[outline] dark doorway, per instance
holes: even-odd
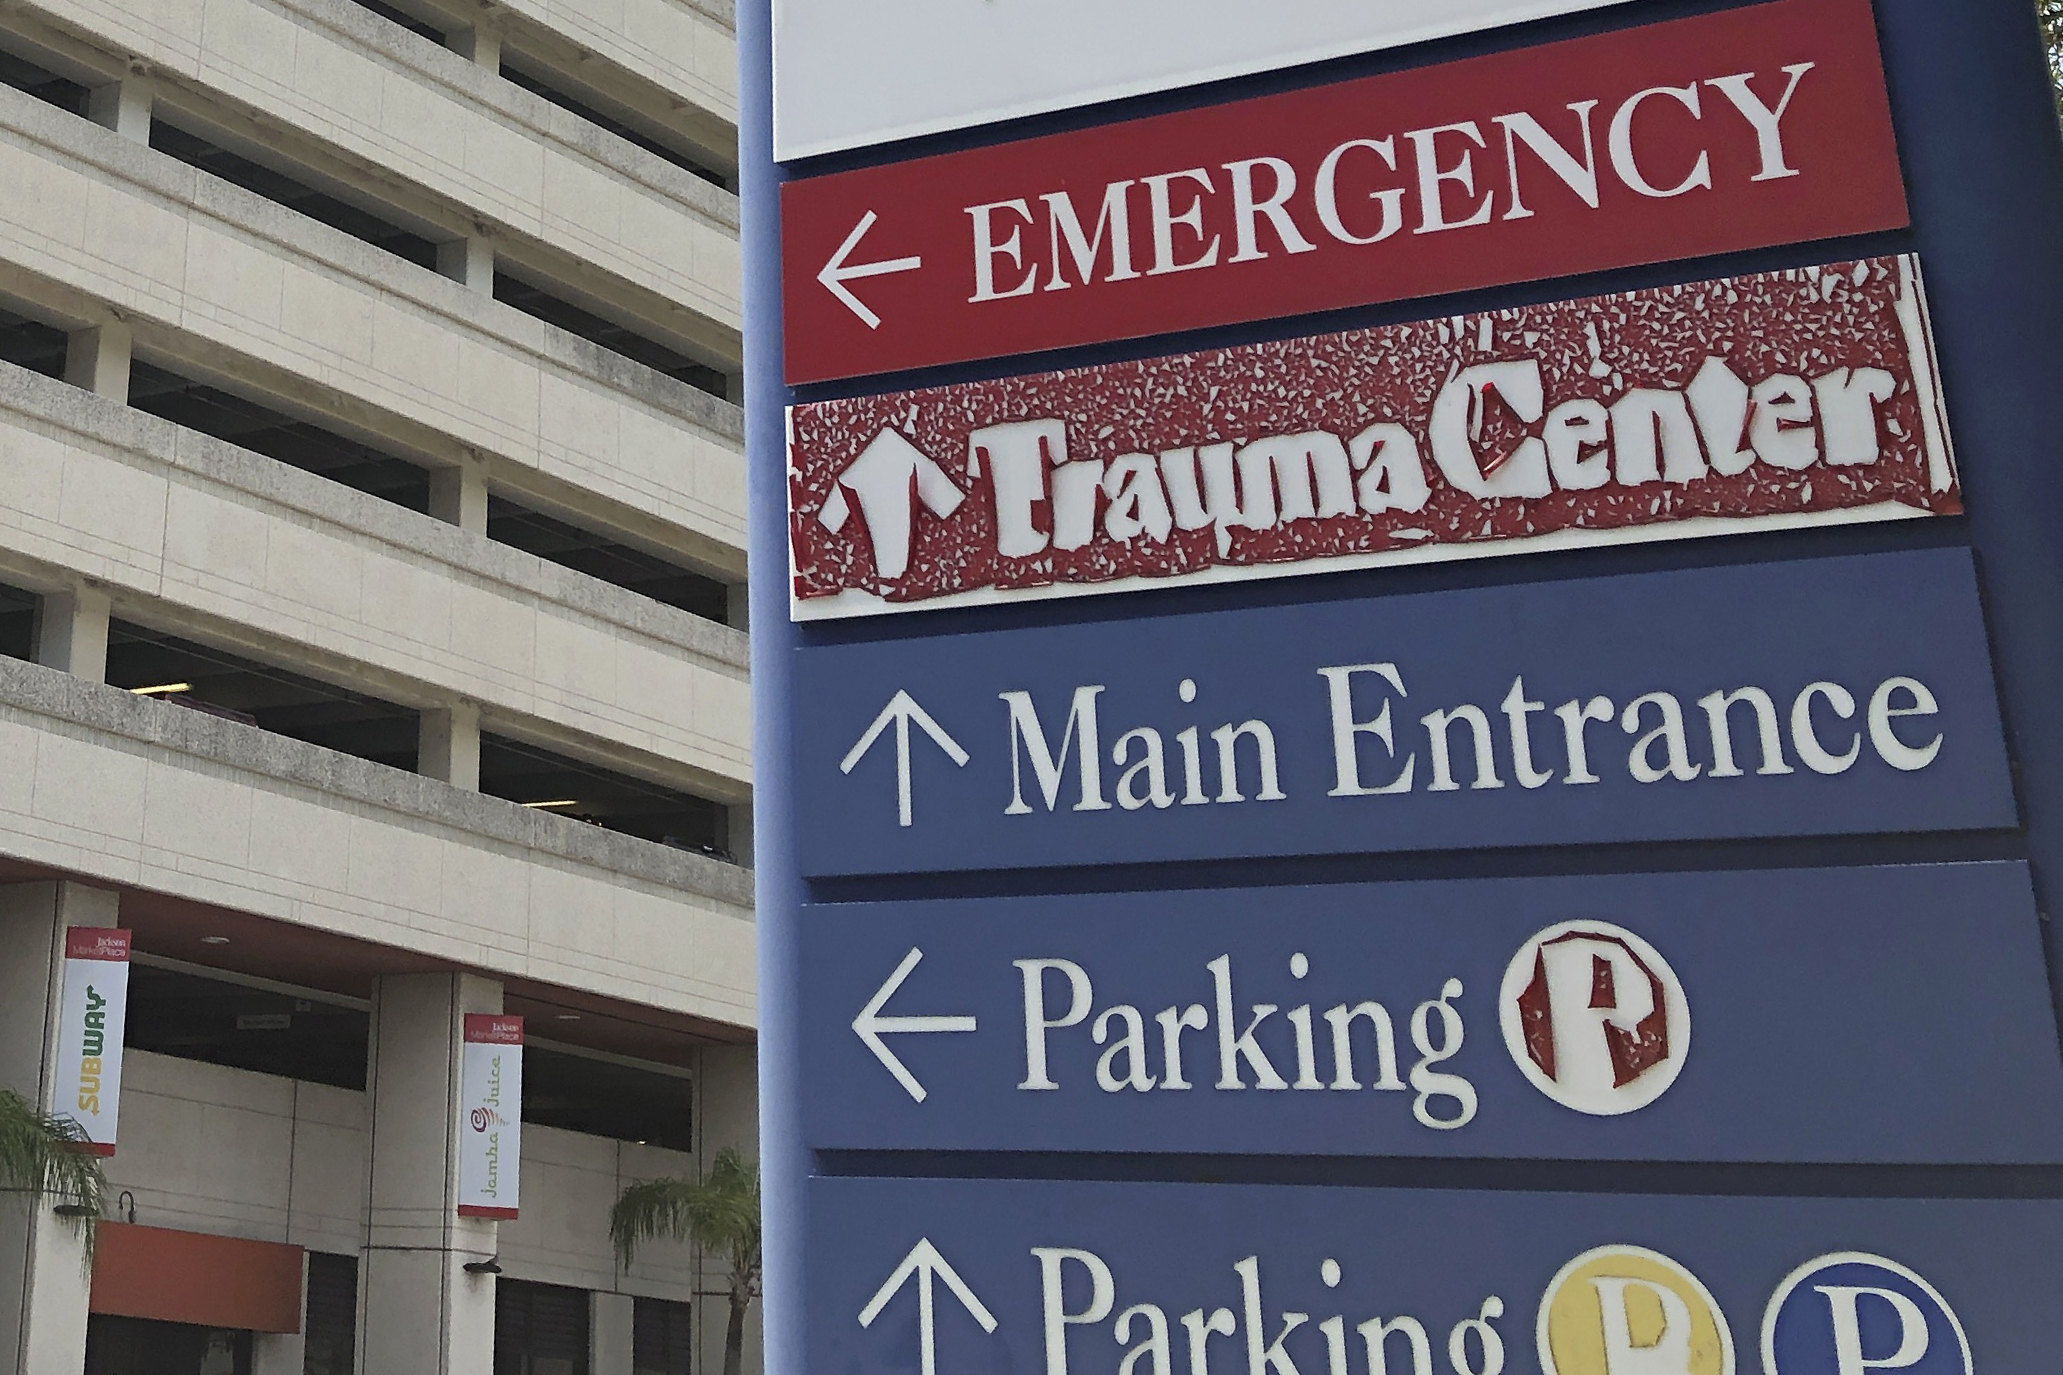
[[[251,1333],[97,1314],[90,1317],[84,1375],[250,1375],[252,1368],[252,1340]]]

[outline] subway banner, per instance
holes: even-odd
[[[84,1135],[83,1149],[95,1155],[113,1156],[116,1146],[132,932],[119,929],[76,927],[67,929],[57,1062],[54,1116],[75,1120]]]
[[[1917,259],[1895,255],[1306,338],[797,406],[788,414],[793,616],[808,620],[1772,529],[1959,514],[1962,507]]]
[[[510,1221],[518,1217],[522,1088],[523,1017],[492,1014],[466,1014],[461,1068],[459,1216]]]

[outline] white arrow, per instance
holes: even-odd
[[[913,719],[958,766],[965,767],[970,755],[904,690],[899,690],[840,764],[841,773],[849,775],[892,722],[896,729],[898,793],[900,827],[912,826],[910,725]]]
[[[966,497],[938,464],[892,427],[881,431],[839,477],[817,518],[833,535],[841,532],[853,513],[844,493],[849,490],[855,495],[872,545],[877,576],[890,582],[901,578],[908,568],[913,541],[914,505],[918,500],[939,519],[951,517]]]
[[[988,1334],[994,1334],[998,1321],[973,1293],[931,1242],[926,1238],[920,1240],[859,1314],[861,1328],[869,1328],[914,1273],[918,1278],[921,1366],[922,1375],[936,1375],[934,1308],[934,1278],[942,1279],[952,1293]]]
[[[925,1088],[891,1050],[882,1038],[887,1035],[917,1033],[970,1033],[979,1030],[975,1016],[880,1016],[881,1010],[899,989],[923,958],[921,949],[913,948],[852,1022],[852,1029],[916,1102],[923,1103],[928,1096]]]
[[[854,229],[817,275],[817,280],[871,329],[879,329],[881,318],[844,285],[848,281],[915,270],[922,267],[922,257],[912,256],[866,264],[848,265],[847,259],[878,219],[872,210],[865,213]]]

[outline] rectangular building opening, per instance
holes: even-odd
[[[214,648],[119,620],[110,622],[107,680],[111,685],[400,770],[415,771],[420,717],[415,711]]]
[[[139,360],[132,362],[129,403],[136,408],[418,512],[428,513],[430,476],[423,468],[312,423],[290,417],[254,401]]]
[[[369,10],[385,21],[398,25],[410,33],[420,33],[438,47],[443,47],[451,39],[446,31],[403,10],[396,10],[392,4],[382,4],[382,0],[357,0],[357,6],[363,10]]]
[[[481,792],[523,805],[662,844],[735,863],[729,845],[728,808],[724,805],[484,732],[481,747]]]
[[[395,24],[443,46],[448,42],[448,36],[442,29],[379,0],[354,0],[359,6]]]
[[[301,1375],[354,1375],[358,1257],[312,1252],[308,1252],[304,1320],[304,1361]]]
[[[252,1375],[253,1333],[95,1313],[88,1318],[84,1375]]]
[[[492,279],[495,299],[640,364],[719,397],[729,396],[729,379],[724,372],[697,361],[672,348],[601,317],[532,282],[510,275],[498,266]]]
[[[150,143],[153,149],[341,231],[414,264],[434,270],[438,264],[436,243],[274,168],[251,160],[159,117],[151,124]]]
[[[654,1298],[636,1297],[633,1310],[633,1375],[692,1375],[692,1307],[688,1304]]]
[[[88,88],[48,70],[34,62],[6,51],[0,51],[0,83],[80,117],[87,116],[89,96]]]
[[[24,661],[34,661],[42,598],[37,593],[0,583],[0,655]]]
[[[132,962],[125,1043],[131,1047],[163,1055],[352,1090],[365,1088],[370,1018],[364,1006],[330,1000],[321,995],[267,989],[190,972],[163,968],[140,958]]]
[[[510,82],[705,181],[729,190],[730,182],[724,174],[687,152],[663,142],[605,113],[565,90],[540,69],[511,59],[513,55],[504,49],[500,66],[501,75]]]
[[[495,1283],[494,1375],[589,1375],[590,1294],[586,1291],[567,1287],[515,1280],[502,1276]]]
[[[719,623],[727,621],[730,589],[720,581],[679,567],[646,552],[565,523],[499,497],[489,497],[487,534],[490,538],[604,581]]]
[[[0,582],[0,655],[19,660],[33,661],[41,611],[42,598],[39,594]]]
[[[65,372],[68,350],[68,336],[66,332],[43,322],[0,308],[0,360],[46,376],[62,380]]]
[[[523,1055],[523,1121],[533,1124],[686,1152],[692,1150],[692,1082],[686,1077],[530,1044]]]

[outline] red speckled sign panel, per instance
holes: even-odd
[[[1896,228],[1909,218],[1870,0],[1779,0],[1202,108],[789,182],[781,199],[786,377],[793,384],[1031,352]]]
[[[1091,368],[797,406],[789,412],[793,612],[810,619],[1730,532],[1743,529],[1952,514],[1962,509],[1916,258],[1878,258]]]

